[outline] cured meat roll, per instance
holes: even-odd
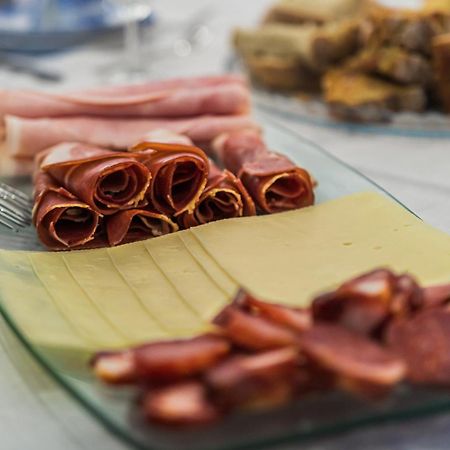
[[[5,150],[10,156],[32,158],[39,152],[62,142],[81,142],[96,146],[120,150],[124,150],[138,142],[149,132],[158,129],[165,129],[178,134],[186,135],[197,145],[209,144],[215,137],[222,133],[245,128],[258,128],[257,124],[248,116],[202,116],[179,119],[110,118],[92,117],[42,118],[25,118],[14,116],[6,116],[4,123],[5,143],[4,141]]]
[[[128,153],[120,153],[75,143],[64,143],[49,149],[40,162],[40,169],[52,177],[58,184],[99,213],[105,215],[113,214],[116,210],[133,208],[145,202],[145,195],[150,183],[151,175],[146,166],[137,160],[135,156]]]
[[[179,218],[180,227],[187,228],[221,219],[253,215],[256,214],[255,206],[253,201],[239,179],[227,170],[221,171],[212,160],[209,160],[209,170],[207,184],[194,208],[191,212],[185,212]],[[155,130],[146,136],[148,139],[156,142],[188,145],[192,145],[192,141],[188,137],[176,134],[166,130]]]
[[[192,212],[206,184],[208,175],[208,160],[204,152],[197,147],[180,144],[159,143],[144,141],[131,148],[131,152],[137,152],[137,156],[152,174],[152,178],[148,195],[151,205],[158,211],[169,216],[177,216],[185,212]]]
[[[60,117],[93,115],[107,117],[184,117],[205,114],[241,114],[247,112],[250,106],[250,97],[248,88],[243,78],[236,76],[219,76],[215,77],[204,77],[151,82],[142,84],[94,89],[87,91],[76,91],[63,94],[53,94],[45,92],[18,90],[0,90],[0,120],[7,115],[33,118],[46,117]]]
[[[180,224],[185,228],[195,226],[222,219],[254,215],[256,214],[255,205],[252,199],[239,179],[228,170],[221,170],[210,160],[208,182],[197,204],[192,212],[183,214],[180,218]]]
[[[39,238],[44,245],[50,249],[55,250],[64,250],[76,247],[85,246],[93,242],[96,236],[96,232],[99,226],[100,214],[92,209],[89,205],[79,200],[72,194],[64,188],[57,185],[47,173],[40,171],[35,178],[35,203],[33,211],[33,222],[36,228]]]
[[[165,215],[150,211],[141,209],[132,209],[130,210],[120,211],[106,218],[106,229],[109,245],[113,246],[126,243],[164,235],[178,230],[178,225]]]
[[[302,168],[297,166],[285,156],[270,151],[266,146],[257,130],[242,130],[219,136],[213,143],[212,150],[217,159],[229,170],[239,177],[260,210],[267,213],[273,213],[312,205],[314,201],[313,183],[308,172]]]

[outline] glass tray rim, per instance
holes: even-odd
[[[257,88],[253,88],[253,101],[256,107],[266,111],[292,120],[294,117],[306,124],[336,130],[347,131],[351,133],[360,133],[402,137],[440,139],[445,140],[450,139],[450,115],[448,116],[449,120],[449,126],[448,130],[438,130],[414,128],[408,128],[387,123],[361,123],[345,121],[340,121],[331,117],[315,117],[299,111],[291,111],[287,108],[282,108],[279,104],[270,103],[262,97],[272,95],[282,98],[283,102],[295,102],[287,96],[280,93],[270,93],[270,91],[262,91]],[[423,114],[440,114],[437,112],[426,112]],[[421,117],[419,113],[412,113],[417,118]],[[296,101],[303,102],[301,99]]]
[[[346,121],[334,119],[327,113],[322,115],[309,114],[300,110],[300,105],[307,102],[300,99],[295,100],[289,93],[289,91],[284,92],[270,89],[250,80],[250,84],[252,89],[252,100],[255,106],[272,114],[291,119],[295,118],[306,124],[325,128],[346,131],[352,133],[359,132],[359,133],[418,138],[450,139],[450,115],[443,114],[438,111],[426,111],[422,114],[420,113],[398,113],[393,115],[393,117],[401,117],[406,114],[412,116],[423,125],[424,119],[423,114],[427,115],[437,114],[441,119],[448,117],[448,129],[438,129],[438,130],[416,127],[412,126],[411,128],[389,122],[383,123],[362,123]],[[231,51],[224,65],[228,71],[248,75],[239,58],[235,51]],[[316,96],[312,95],[313,101],[317,102],[324,106],[324,102]]]
[[[317,429],[309,431],[294,430],[283,435],[275,435],[264,440],[230,446],[226,445],[220,445],[213,448],[219,450],[265,448],[277,444],[286,444],[294,441],[303,442],[324,437],[367,426],[375,426],[392,421],[400,422],[410,419],[438,413],[450,409],[450,399],[444,399],[440,401],[433,401],[424,405],[416,407],[412,410],[400,410],[373,412],[365,417],[345,419],[330,425],[321,426]],[[144,445],[135,437],[119,426],[112,416],[105,415],[101,408],[84,396],[82,392],[64,378],[64,374],[57,371],[35,345],[29,341],[4,305],[0,301],[0,311],[9,327],[28,351],[57,383],[64,390],[76,401],[80,403],[92,417],[104,426],[107,430],[127,444],[142,450],[160,450],[160,446]],[[289,135],[300,142],[305,142],[316,151],[357,175],[395,201],[411,213],[416,214],[400,202],[394,196],[374,182],[371,179],[330,153],[320,146],[289,127],[279,122],[277,118],[260,111],[255,111],[257,116],[262,119],[263,123],[278,129]]]

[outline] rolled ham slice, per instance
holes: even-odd
[[[270,151],[266,146],[259,132],[254,130],[242,130],[219,136],[212,145],[212,150],[216,158],[229,170],[239,177],[260,210],[267,213],[273,213],[312,205],[314,201],[313,183],[308,172],[302,168],[297,166],[285,156]]]
[[[255,204],[240,180],[228,170],[220,170],[210,159],[210,164],[208,180],[207,184],[194,209],[191,213],[186,213],[181,217],[179,221],[183,228],[187,228],[203,224],[222,219],[255,215],[256,213]]]
[[[178,230],[178,225],[165,215],[141,209],[133,209],[118,212],[106,218],[106,229],[109,245],[113,246],[164,235]]]
[[[32,118],[47,117],[60,117],[92,115],[106,117],[184,117],[205,114],[240,114],[248,112],[250,105],[250,97],[248,88],[242,78],[231,76],[219,76],[188,79],[179,79],[110,88],[98,88],[94,90],[73,92],[64,94],[56,94],[43,92],[22,90],[0,90],[0,120],[9,115]]]
[[[100,220],[100,214],[92,209],[89,205],[79,200],[72,194],[64,188],[57,185],[47,173],[40,171],[35,177],[35,203],[33,211],[33,222],[36,228],[39,239],[46,247],[52,250],[65,250],[76,247],[86,246],[94,241]]]
[[[152,178],[148,195],[152,206],[158,211],[169,216],[177,216],[185,212],[192,212],[206,184],[208,175],[208,160],[204,152],[199,148],[190,145],[161,143],[144,141],[130,148],[132,152],[136,152],[137,156],[152,174]]]
[[[180,224],[183,228],[187,228],[198,225],[221,219],[253,215],[256,214],[255,206],[253,201],[239,179],[227,170],[221,171],[212,160],[209,160],[209,171],[207,184],[192,212],[182,214],[179,219]],[[192,145],[192,141],[188,137],[176,134],[166,130],[154,130],[145,137],[156,142],[175,143],[187,145]]]
[[[130,209],[143,204],[146,192],[150,184],[151,175],[147,167],[136,159],[134,155],[125,152],[121,153],[75,143],[64,143],[49,149],[40,162],[40,170],[52,177],[56,183],[62,186],[79,199],[90,206],[95,211],[104,215],[108,215],[122,209]]]
[[[248,128],[258,129],[257,124],[248,116],[201,116],[185,119],[135,119],[90,117],[48,118],[23,118],[9,115],[5,117],[4,127],[5,145],[6,151],[10,156],[31,158],[39,152],[62,142],[80,142],[96,146],[120,150],[124,150],[138,142],[150,131],[158,129],[164,129],[187,136],[197,145],[209,144],[215,137],[222,133]]]

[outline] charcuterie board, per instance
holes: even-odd
[[[117,346],[152,338],[146,320],[138,311],[139,283],[151,283],[152,288],[146,291],[156,292],[161,310],[160,316],[176,327],[178,336],[189,335],[200,330],[201,325],[183,331],[181,323],[186,319],[167,303],[172,297],[167,295],[168,288],[155,280],[139,278],[140,271],[128,264],[129,272],[121,275],[136,290],[127,291],[108,270],[109,265],[123,268],[121,258],[140,266],[140,250],[150,245],[154,261],[171,282],[171,289],[184,286],[183,299],[190,295],[198,304],[197,317],[214,315],[236,286],[236,274],[230,269],[228,255],[218,255],[219,241],[211,239],[222,222],[193,229],[193,233],[183,232],[110,250],[94,250],[59,254],[66,267],[56,265],[52,253],[2,252],[1,274],[9,271],[9,286],[15,285],[14,300],[2,280],[1,309],[7,321],[31,352],[68,391],[113,432],[138,448],[145,449],[230,449],[296,440],[388,419],[397,419],[450,408],[450,395],[440,391],[399,389],[385,401],[373,403],[353,399],[341,393],[312,396],[288,407],[267,412],[241,413],[207,428],[187,430],[175,430],[146,424],[134,411],[129,400],[136,395],[131,387],[118,390],[105,387],[95,380],[87,364],[93,350],[115,346],[107,330],[116,329],[116,336],[126,336],[126,341],[116,342]],[[308,167],[319,183],[316,190],[318,208],[325,207],[322,211],[332,211],[327,203],[342,213],[334,222],[329,219],[329,230],[343,228],[342,218],[353,217],[354,211],[340,211],[339,205],[370,203],[374,204],[372,220],[380,216],[377,205],[387,203],[394,211],[397,222],[418,227],[433,243],[435,231],[430,230],[380,188],[312,143],[293,133],[260,112],[255,116],[263,128],[268,144],[297,163]],[[19,233],[1,231],[0,244],[3,249],[18,250],[40,250],[34,230],[30,228]],[[232,231],[233,227],[251,230],[253,220],[276,220],[277,214],[271,216],[237,219],[224,222],[231,231],[230,251],[239,245],[238,233]],[[301,211],[284,213],[280,230],[292,220],[301,228]],[[298,249],[298,260],[286,262],[291,267],[313,264]],[[337,271],[336,262],[322,258],[321,266],[331,274]],[[89,306],[92,312],[88,315],[81,299],[84,291],[94,303]],[[94,313],[102,317],[102,328],[92,329],[92,317]],[[278,286],[274,275],[273,291],[287,296],[288,287]],[[114,311],[128,295],[132,297],[119,316]],[[416,266],[415,271],[421,271],[424,278],[433,278],[429,268]],[[23,179],[7,179],[21,188],[31,188]],[[75,295],[78,288],[80,302],[64,303],[71,295]],[[65,286],[57,297],[51,295],[58,283]],[[251,285],[253,271],[249,271],[245,282]],[[39,290],[29,288],[40,278]],[[276,240],[270,239],[269,251],[273,251]],[[33,267],[33,261],[40,260],[38,271]],[[395,245],[386,243],[387,251],[391,252]],[[84,339],[73,339],[73,330]],[[165,239],[166,245],[158,245],[159,239]],[[435,237],[446,243],[447,236]],[[350,243],[346,240],[341,244],[346,248]],[[270,282],[261,292],[268,292]],[[246,257],[246,249],[243,244],[241,250]],[[364,233],[358,238],[364,244]],[[186,270],[178,270],[185,263]],[[164,338],[156,333],[153,338]],[[32,267],[31,273],[23,268]],[[140,334],[144,328],[148,335]],[[287,254],[292,259],[292,249]],[[221,241],[227,236],[221,233]]]

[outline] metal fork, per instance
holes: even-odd
[[[13,231],[17,231],[30,225],[32,218],[32,207],[33,203],[30,197],[21,191],[5,183],[0,182],[0,224]]]

